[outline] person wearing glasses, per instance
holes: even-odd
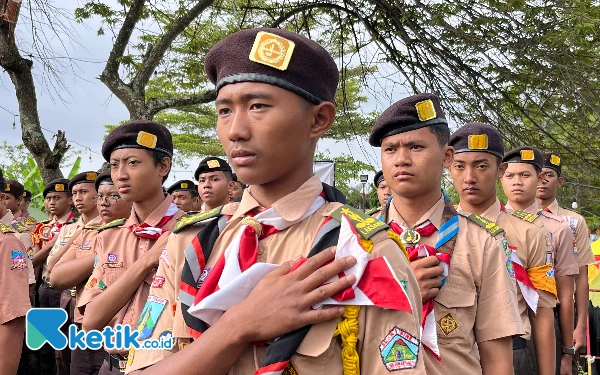
[[[93,250],[93,244],[98,233],[98,228],[104,224],[127,217],[131,212],[132,203],[122,200],[112,180],[110,171],[105,171],[96,178],[95,185],[97,196],[96,202],[101,221],[98,225],[86,226],[82,229],[80,234],[64,246],[64,253],[53,269],[51,275],[51,283],[58,288],[76,288],[76,304],[86,282],[91,275],[95,264],[95,254]],[[72,353],[70,370],[72,374],[98,373],[104,359],[104,350],[75,349]],[[83,321],[83,315],[75,308],[74,322],[80,329]]]

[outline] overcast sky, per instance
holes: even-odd
[[[79,43],[66,43],[63,48],[58,38],[51,38],[50,45],[56,57],[68,55],[77,60],[60,75],[66,88],[62,93],[64,101],[60,100],[54,92],[43,85],[41,63],[34,58],[34,72],[36,79],[39,115],[42,127],[54,132],[60,129],[66,131],[67,139],[88,147],[92,150],[92,162],[89,161],[89,151],[77,144],[72,144],[76,150],[85,150],[82,156],[81,170],[96,170],[104,160],[99,154],[105,133],[104,124],[115,124],[129,117],[126,109],[97,78],[104,68],[104,63],[112,47],[112,36],[108,32],[103,36],[97,36],[96,32],[100,25],[98,20],[92,20],[84,25],[72,24]],[[326,140],[319,143],[319,151],[329,149],[333,155],[350,154],[355,158],[380,167],[379,149],[372,148],[365,139],[336,142]],[[378,80],[368,94],[370,100],[367,106],[368,111],[375,109],[383,110],[388,105],[406,95],[404,89],[390,81],[382,82]],[[16,122],[17,130],[12,130],[13,116],[0,107],[0,141],[6,140],[11,146],[22,143],[18,116]],[[18,114],[18,106],[12,83],[6,72],[0,72],[0,106],[13,113]],[[21,49],[30,52],[31,34],[23,23],[17,29]],[[179,172],[171,175],[165,185],[170,185],[177,179],[192,178],[192,173]],[[64,7],[72,14],[77,2],[53,2]],[[54,143],[49,132],[43,131],[51,147]],[[187,170],[195,171],[197,161],[192,161]]]

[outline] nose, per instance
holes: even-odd
[[[397,167],[407,166],[411,164],[410,151],[409,149],[402,147],[396,152],[394,163],[394,166]]]
[[[246,141],[250,138],[247,113],[245,109],[241,110],[235,110],[229,123],[228,135],[228,139],[233,142],[240,141]]]
[[[475,174],[473,168],[468,167],[464,168],[466,169],[465,183],[469,184],[473,184],[477,181],[476,180]]]

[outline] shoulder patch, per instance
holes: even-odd
[[[18,232],[21,233],[29,232],[29,229],[23,224],[17,221],[10,226]]]
[[[32,215],[24,220],[24,223],[27,225],[33,225],[37,223],[37,220]]]
[[[342,215],[346,215],[352,225],[361,236],[366,239],[370,239],[374,234],[382,230],[386,230],[390,227],[385,223],[355,209],[346,205],[339,206],[339,208],[332,212],[330,216],[337,221],[341,221]]]
[[[110,222],[96,229],[100,232],[107,229],[119,226],[122,226],[125,222],[126,221],[123,217],[123,219],[117,219]]]
[[[50,219],[46,219],[48,220],[43,220],[38,223],[47,224],[50,222]]]
[[[511,215],[531,223],[535,221],[538,217],[538,215],[526,212],[527,211],[518,210],[516,210],[509,214],[511,214]]]
[[[483,228],[494,237],[504,232],[504,230],[494,222],[483,217],[475,214],[471,214],[466,217],[472,222]]]
[[[172,232],[177,233],[183,229],[187,227],[201,222],[221,215],[221,211],[224,206],[220,206],[205,212],[197,213],[189,213],[180,217],[175,226]]]
[[[0,223],[0,231],[3,233],[14,233],[14,232],[10,227],[5,225],[6,224]]]

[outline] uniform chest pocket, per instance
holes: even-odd
[[[115,283],[117,279],[121,277],[125,272],[127,268],[121,267],[119,268],[105,268],[104,271],[103,280],[106,285],[109,286]]]
[[[435,300],[435,314],[437,334],[438,340],[440,344],[460,342],[468,342],[473,337],[473,328],[475,320],[476,306],[476,291],[473,289],[466,289],[449,283],[445,283]]]

